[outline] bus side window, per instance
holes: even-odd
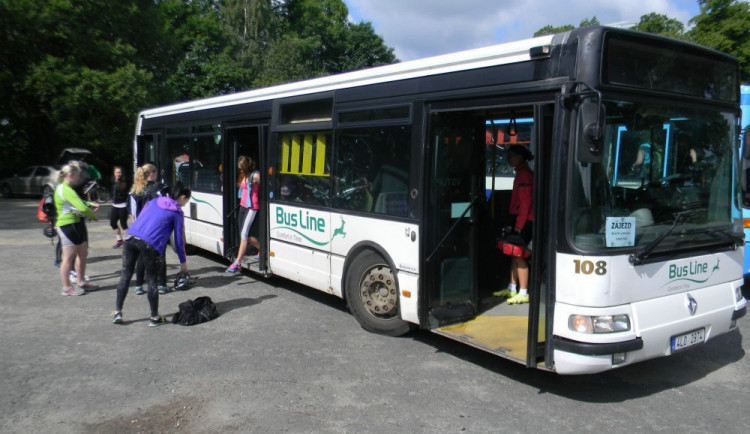
[[[277,145],[279,158],[278,164],[279,172],[278,182],[275,188],[275,197],[282,201],[295,202],[317,205],[328,206],[331,187],[330,174],[330,157],[331,131],[322,132],[299,132],[282,134]]]
[[[389,126],[345,129],[341,131],[335,162],[336,194],[333,206],[339,208],[404,217],[408,216],[408,206],[409,174],[411,150],[411,130],[409,126]]]

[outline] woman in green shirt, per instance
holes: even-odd
[[[85,294],[85,288],[88,284],[81,278],[75,288],[70,284],[70,272],[75,261],[77,276],[85,276],[86,261],[88,250],[88,237],[84,219],[88,218],[97,219],[95,212],[99,210],[99,205],[95,203],[84,202],[73,188],[81,184],[83,179],[80,167],[73,164],[68,164],[62,168],[59,177],[60,181],[56,189],[54,199],[57,212],[56,227],[62,246],[62,262],[60,268],[60,274],[63,288],[61,295],[65,296]]]

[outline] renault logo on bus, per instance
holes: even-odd
[[[686,294],[685,303],[686,307],[688,310],[691,316],[693,316],[696,312],[698,307],[698,303],[697,302],[690,294]]]

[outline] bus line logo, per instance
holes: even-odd
[[[713,267],[707,262],[696,260],[684,265],[670,264],[669,267],[669,284],[679,281],[686,281],[696,283],[705,283],[710,279],[714,272],[719,270],[719,259],[717,258],[716,263]]]
[[[344,230],[345,222],[342,216],[340,227],[335,229],[329,240],[326,236],[327,231],[325,218],[320,217],[316,217],[306,210],[299,210],[296,212],[286,212],[282,207],[277,207],[275,213],[275,221],[278,226],[271,229],[276,232],[276,236],[286,239],[293,242],[300,242],[304,239],[313,244],[319,246],[324,246],[330,243],[334,237],[339,236],[346,237],[346,233]]]

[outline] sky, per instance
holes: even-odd
[[[394,48],[395,55],[402,61],[411,60],[530,38],[537,30],[548,25],[559,26],[570,24],[577,27],[582,20],[594,17],[603,25],[622,23],[636,24],[642,15],[654,12],[679,20],[688,27],[688,21],[700,12],[697,0],[344,0],[349,10],[351,21],[358,23],[363,21],[371,22],[377,34],[383,37],[387,46]]]

